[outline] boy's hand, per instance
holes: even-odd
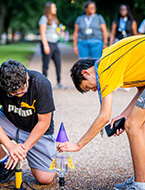
[[[8,152],[9,150],[9,157],[5,167],[8,169],[14,169],[16,165],[18,162],[18,161],[22,161],[20,162],[24,161],[22,160],[26,158],[26,153],[25,148],[23,144],[14,144],[9,148]]]
[[[57,147],[57,151],[60,152],[66,151],[67,152],[76,152],[80,150],[81,149],[77,143],[65,142],[64,143],[60,143]]]
[[[120,115],[112,119],[111,124],[110,122],[111,128],[112,130],[113,126],[114,122],[124,117],[125,116]],[[118,130],[117,128],[116,134],[113,135],[116,136],[117,135],[118,136],[124,132],[124,130],[122,129]]]

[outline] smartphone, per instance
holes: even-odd
[[[125,119],[126,121],[125,117],[122,118],[114,122],[112,130],[110,127],[112,126],[109,124],[106,126],[105,127],[106,132],[108,137],[112,136],[112,135],[116,134],[117,129],[123,129],[124,131],[125,127],[124,129]]]

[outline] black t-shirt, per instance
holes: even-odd
[[[29,80],[28,92],[26,93],[21,97],[8,97],[5,91],[1,88],[0,89],[0,104],[2,105],[3,111],[6,117],[17,127],[26,131],[31,132],[32,130],[35,126],[38,121],[38,115],[36,114],[44,114],[52,112],[55,110],[55,108],[52,94],[52,90],[51,85],[49,81],[45,76],[38,72],[28,70]],[[45,134],[50,134],[50,135],[54,133],[53,113],[52,113],[51,122],[49,127]]]

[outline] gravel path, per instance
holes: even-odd
[[[108,138],[105,133],[103,139],[99,134],[87,145],[79,152],[75,153],[70,153],[70,157],[71,157],[75,165],[75,170],[72,170],[66,173],[65,179],[66,181],[66,189],[71,190],[76,190],[74,189],[83,190],[102,190],[113,189],[114,185],[123,181],[131,176],[133,172],[128,140],[125,132],[119,137],[114,137]],[[69,140],[73,142],[77,142],[81,136],[85,133],[96,117],[99,112],[99,101],[97,93],[89,92],[87,94],[83,95],[76,91],[69,76],[70,74],[69,70],[77,58],[73,53],[73,49],[71,46],[67,46],[63,44],[60,44],[60,48],[62,53],[62,83],[68,86],[68,90],[55,90],[53,91],[56,109],[54,116],[55,126],[55,131],[57,135],[59,127],[62,121],[66,129]],[[128,103],[134,95],[136,90],[132,88],[130,92],[126,92],[120,89],[113,93],[114,95],[113,105],[112,112],[112,117],[117,116],[123,109]],[[25,162],[23,168],[23,180],[27,181],[35,188],[39,190],[44,190],[46,189],[55,190],[59,189],[58,182],[58,177],[55,178],[53,182],[49,185],[39,185],[31,174],[29,167],[27,166],[27,162]],[[41,57],[40,52],[38,47],[35,54],[30,62],[29,69],[37,70],[41,72]],[[51,61],[49,69],[49,75],[48,77],[51,82],[53,87],[56,83],[56,77],[54,65]],[[0,189],[12,189],[14,185],[14,178],[9,183],[2,185]],[[3,186],[7,186],[6,188]]]

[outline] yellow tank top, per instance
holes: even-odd
[[[125,38],[105,49],[104,49],[98,69],[99,80],[101,89],[102,98],[106,96],[112,92],[118,87],[125,87],[123,88],[132,87],[138,87],[145,86],[145,35],[136,35],[138,36],[134,36]]]

